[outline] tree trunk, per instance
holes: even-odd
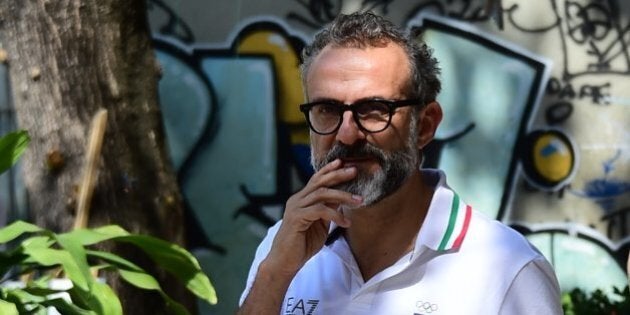
[[[0,6],[0,44],[5,54],[19,128],[28,130],[33,140],[23,159],[25,185],[29,193],[30,213],[37,224],[58,231],[68,231],[72,226],[75,215],[76,200],[92,116],[101,108],[108,109],[108,120],[100,161],[100,171],[90,208],[89,225],[119,224],[131,232],[150,234],[181,244],[183,240],[183,211],[180,192],[166,151],[164,134],[158,102],[157,87],[159,72],[152,47],[146,14],[146,2],[141,0],[4,0]],[[127,287],[115,279],[109,279],[120,297],[126,314],[160,314],[164,309],[154,297]],[[162,276],[163,285],[175,299],[192,306],[191,299],[180,289],[167,289],[178,287]],[[132,249],[115,248],[125,256],[136,255]]]

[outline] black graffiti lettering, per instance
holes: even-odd
[[[593,103],[598,104],[604,105],[608,103],[606,100],[610,98],[610,95],[606,89],[610,88],[610,83],[606,83],[598,86],[592,85],[585,85],[580,88],[579,97],[581,99],[588,97],[592,98]]]
[[[607,36],[612,27],[611,20],[611,15],[608,9],[601,4],[593,3],[583,6],[577,2],[567,1],[565,8],[565,13],[568,26],[568,32],[573,41],[580,44],[584,43],[588,40],[602,40]]]
[[[526,33],[536,33],[559,32],[560,36],[560,48],[563,54],[563,60],[562,78],[569,80],[578,76],[592,74],[630,74],[630,58],[627,47],[630,46],[630,26],[627,21],[622,19],[625,15],[619,14],[619,0],[600,1],[550,0],[551,8],[550,15],[557,17],[552,23],[534,27],[525,26],[522,21],[530,22],[532,20],[519,16],[520,6],[515,4],[503,9],[508,23],[517,30]],[[557,81],[550,81],[547,92],[552,94],[552,89],[559,91],[560,87],[556,85]],[[571,59],[573,55],[578,56],[587,55],[587,59],[572,63]],[[572,91],[567,88],[564,92],[565,96],[569,97]]]
[[[569,102],[561,101],[550,106],[547,110],[545,116],[546,120],[549,125],[553,125],[558,124],[565,121],[572,115],[573,109],[573,105]]]
[[[572,84],[568,83],[570,84],[566,84],[560,91],[558,95],[561,98],[566,98],[573,99],[576,97],[576,93],[574,89]]]
[[[561,83],[558,78],[552,77],[549,81],[546,88],[546,93],[552,95],[558,94],[563,85]]]
[[[167,5],[164,1],[160,0],[150,0],[148,3],[148,7],[149,11],[154,10],[158,10],[162,13],[166,15],[168,19],[164,25],[159,26],[159,32],[164,35],[167,35],[175,37],[184,42],[189,43],[194,42],[195,40],[192,29],[181,17],[177,15],[177,11]]]
[[[520,7],[518,4],[514,4],[507,8],[503,9],[507,17],[508,22],[515,28],[523,32],[528,33],[540,33],[549,31],[555,29],[561,24],[561,20],[558,16],[555,21],[549,25],[539,26],[535,28],[529,28],[519,24],[516,20],[515,16],[518,11]]]
[[[603,105],[608,105],[611,97],[609,90],[611,86],[610,82],[598,85],[586,84],[580,86],[577,90],[571,82],[562,82],[556,78],[551,78],[547,84],[546,93],[549,95],[554,95],[562,99],[566,99],[570,100],[590,98],[594,104]]]
[[[422,12],[426,10],[437,10],[441,15],[445,15],[451,18],[472,22],[481,22],[490,20],[492,18],[496,18],[500,29],[503,25],[502,14],[503,10],[499,3],[495,0],[474,3],[476,1],[466,0],[452,0],[445,3],[442,1],[428,1],[422,2],[410,11],[407,17],[409,19],[420,14]],[[381,2],[389,2],[385,1],[381,0]]]

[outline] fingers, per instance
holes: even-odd
[[[330,208],[337,209],[339,205],[343,204],[350,205],[359,205],[362,201],[361,196],[354,195],[350,193],[343,191],[331,188],[325,187],[319,187],[301,199],[301,207],[305,208],[317,204],[325,204]]]
[[[321,204],[315,204],[306,208],[303,208],[302,217],[306,226],[308,226],[310,222],[314,222],[318,220],[322,220],[326,222],[334,222],[339,226],[346,228],[350,226],[350,221],[344,216],[342,212],[328,206],[320,203]]]
[[[302,228],[307,229],[312,222],[319,220],[332,221],[341,226],[346,227],[349,225],[349,221],[338,209],[339,205],[360,205],[362,201],[362,197],[343,191],[331,188],[331,187],[350,180],[356,177],[357,171],[355,167],[342,168],[342,162],[337,159],[323,167],[313,175],[305,187],[299,192],[294,195],[288,200],[285,215],[285,220],[291,220]]]
[[[333,208],[337,208],[338,204],[359,205],[362,201],[362,197],[340,190],[329,188],[353,179],[357,176],[357,169],[353,167],[342,168],[342,163],[338,158],[323,167],[313,175],[305,187],[295,196],[300,199],[299,207],[307,207],[317,203],[324,203],[328,204]]]
[[[357,171],[355,167],[342,168],[342,160],[336,159],[323,167],[313,175],[307,184],[301,192],[305,195],[309,194],[322,187],[331,187],[350,180],[356,177]]]
[[[297,230],[305,230],[309,228],[310,224],[318,220],[331,221],[342,227],[348,227],[350,223],[348,219],[344,217],[343,213],[337,210],[340,204],[360,204],[362,199],[349,193],[338,190],[323,187],[307,195],[303,196],[294,195],[287,201],[287,208],[285,212],[284,221],[290,224],[296,224]]]
[[[294,274],[311,257],[323,247],[328,234],[329,225],[331,221],[344,228],[350,226],[350,221],[342,212],[338,210],[340,205],[361,205],[363,198],[341,190],[330,188],[341,183],[351,180],[357,176],[357,171],[356,167],[342,168],[342,162],[337,159],[323,167],[313,175],[305,187],[287,200],[283,221],[276,235],[268,259],[272,256],[274,261],[283,263],[278,269],[284,269],[286,274]]]

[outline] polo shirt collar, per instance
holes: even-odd
[[[420,253],[423,245],[435,251],[441,252],[459,248],[462,244],[467,234],[472,214],[472,210],[470,206],[461,201],[458,195],[447,186],[445,174],[439,170],[423,170],[425,177],[438,177],[433,197],[426,216],[419,232],[416,242],[414,252]]]

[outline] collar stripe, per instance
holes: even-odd
[[[459,196],[453,192],[454,196],[453,197],[450,214],[449,221],[447,228],[438,248],[438,251],[442,251],[446,249],[446,245],[447,245],[452,235],[457,220],[459,207],[459,201],[460,203]]]
[[[459,248],[461,245],[467,232],[472,214],[472,210],[470,205],[467,205],[466,208],[465,220],[464,221],[463,227],[460,232],[453,245],[453,248]]]

